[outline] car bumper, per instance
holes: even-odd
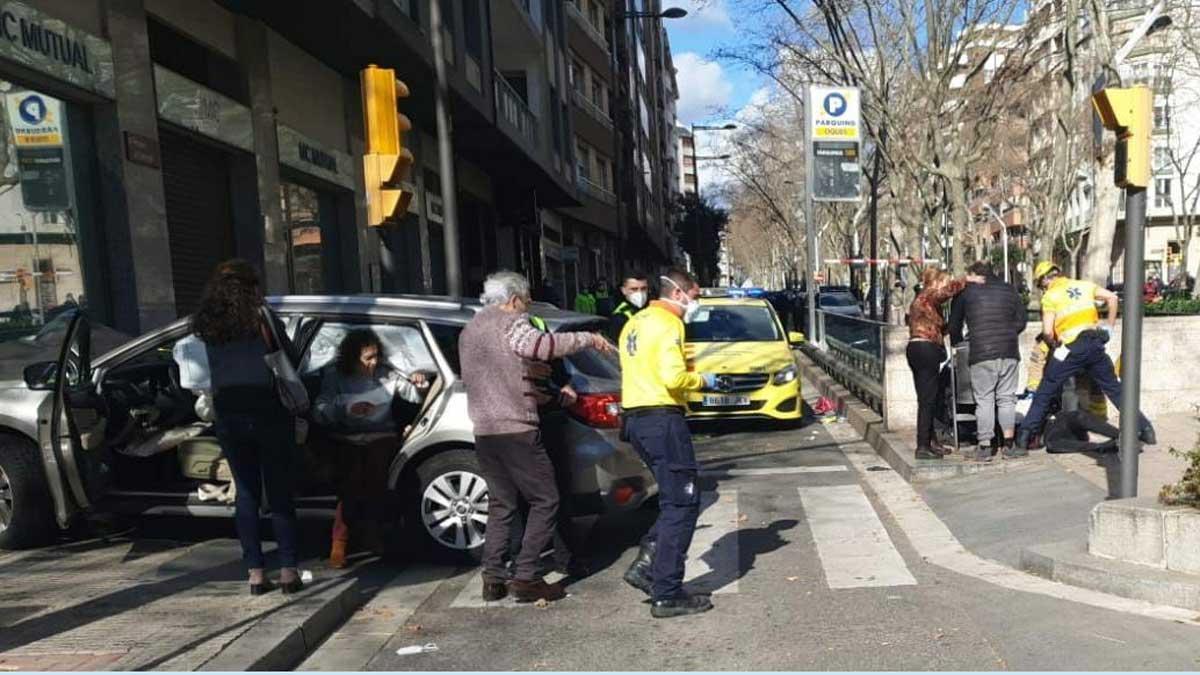
[[[791,382],[780,385],[769,384],[760,390],[746,394],[750,399],[749,404],[744,406],[710,407],[703,404],[703,394],[690,394],[688,402],[688,418],[704,419],[756,418],[763,419],[788,420],[800,419],[803,415],[803,407],[800,382],[797,378]]]
[[[572,489],[571,507],[574,516],[619,513],[635,510],[659,491],[652,474],[629,444],[619,440],[618,429],[595,429],[572,420],[566,425],[566,442],[572,453],[571,475]]]

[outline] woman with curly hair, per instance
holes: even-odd
[[[285,594],[298,592],[303,586],[297,571],[297,528],[293,496],[293,473],[297,458],[294,419],[280,401],[264,356],[281,346],[273,346],[259,276],[250,264],[242,260],[232,260],[219,264],[203,293],[200,307],[192,319],[193,332],[205,343],[212,383],[216,434],[233,474],[236,487],[235,519],[252,595],[259,595],[275,588],[265,575],[260,529],[260,502],[264,487],[272,518],[281,569],[279,586]],[[277,324],[276,334],[284,335],[282,327]]]
[[[429,378],[422,372],[405,374],[389,365],[381,338],[372,330],[362,329],[349,332],[339,345],[336,360],[324,369],[321,391],[314,406],[314,419],[324,427],[349,435],[339,450],[339,502],[333,529],[329,565],[334,568],[345,567],[350,528],[361,528],[372,548],[379,548],[378,522],[385,517],[386,477],[391,460],[399,445],[400,425],[392,411],[396,397],[418,405],[429,385]]]

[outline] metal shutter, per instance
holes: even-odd
[[[198,307],[205,284],[217,264],[233,256],[233,231],[228,160],[221,151],[177,133],[160,128],[161,155],[172,270],[177,311],[180,316],[191,314]]]

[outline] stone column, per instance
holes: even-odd
[[[134,335],[176,319],[172,270],[162,175],[160,169],[127,161],[125,150],[125,134],[135,134],[158,144],[158,128],[154,81],[146,27],[146,17],[142,0],[107,0],[105,4],[106,17],[114,64],[115,104],[97,106],[96,117],[98,159],[101,165],[103,198],[115,326]]]
[[[261,225],[263,229],[263,259],[266,290],[272,294],[283,294],[289,291],[287,251],[287,234],[280,203],[280,183],[279,152],[269,64],[267,31],[260,22],[238,13],[235,17],[235,38],[238,57],[245,70],[247,78],[254,135],[254,151],[257,174],[257,191]]]

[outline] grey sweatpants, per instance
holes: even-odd
[[[988,445],[992,440],[998,412],[999,423],[1006,436],[1010,436],[1014,431],[1019,362],[1015,359],[993,359],[970,364],[970,377],[976,405],[977,436],[979,445]]]

